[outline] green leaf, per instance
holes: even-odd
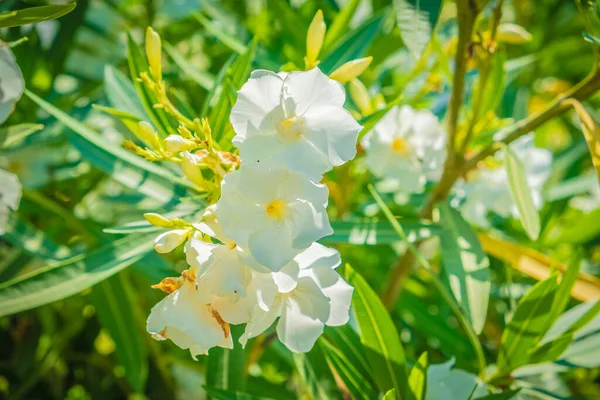
[[[230,98],[229,90],[224,85],[215,107],[210,112],[209,120],[212,131],[212,135],[214,140],[219,142],[224,149],[231,146],[231,143],[224,143],[230,139],[225,135],[227,127],[229,123],[229,117],[233,103]],[[228,70],[224,78],[224,82],[229,81],[237,91],[245,83],[249,76],[252,68],[253,61],[256,55],[257,45],[257,41],[253,40],[249,45],[247,51],[243,54],[237,57]]]
[[[580,261],[581,260],[577,259],[571,262],[566,270],[562,275],[560,283],[557,290],[553,306],[554,319],[550,323],[552,324],[565,310],[571,297],[571,292],[578,278]]]
[[[349,0],[334,18],[331,24],[327,28],[322,49],[322,53],[327,53],[328,49],[342,37],[343,33],[349,31],[349,25],[361,1],[359,0]]]
[[[237,38],[231,35],[224,29],[213,22],[200,13],[195,13],[194,17],[205,29],[209,33],[213,35],[220,41],[232,50],[237,53],[241,55],[247,52],[248,47]]]
[[[245,350],[239,345],[231,349],[226,349],[218,347],[211,349],[208,356],[207,365],[206,381],[207,385],[212,388],[226,390],[230,391],[243,390],[245,386],[244,368],[245,362]],[[240,325],[235,326],[231,326],[231,333],[234,344],[243,333],[244,327]]]
[[[440,235],[443,269],[452,292],[476,333],[481,333],[486,320],[490,289],[491,287],[489,267],[489,261],[481,246],[476,234],[460,214],[448,204],[444,202],[439,208],[441,221],[446,231]]]
[[[312,362],[307,353],[293,353],[293,360],[297,371],[303,384],[302,386],[305,388],[312,399],[327,400],[328,398],[327,393],[312,364]]]
[[[517,390],[512,390],[500,393],[497,393],[478,398],[477,400],[508,400],[514,397],[518,394],[521,389],[515,389]]]
[[[375,218],[366,218],[364,219],[331,221],[331,225],[334,230],[333,234],[321,240],[327,243],[348,243],[356,245],[367,245],[386,244],[401,241],[396,232],[389,222]],[[402,225],[410,241],[414,242],[436,236],[442,232],[441,226],[424,222],[413,221],[403,221]]]
[[[72,296],[106,279],[140,260],[153,249],[152,242],[154,234],[133,235],[107,244],[97,249],[89,251],[66,260],[46,266],[7,282],[0,284],[0,317],[13,314],[34,308]]]
[[[420,59],[431,38],[441,10],[443,0],[394,0],[394,4],[397,16],[397,23],[404,42],[410,52],[416,60]]]
[[[144,334],[139,323],[141,322],[134,313],[134,309],[138,306],[133,302],[129,289],[125,284],[124,278],[121,274],[105,280],[93,287],[91,298],[100,322],[114,342],[118,359],[125,371],[125,377],[137,393],[143,393],[148,375],[148,351],[144,339]]]
[[[395,326],[387,311],[377,295],[360,275],[348,265],[345,265],[345,278],[354,288],[354,293],[352,304],[360,330],[361,341],[365,349],[367,359],[371,368],[373,377],[380,391],[386,392],[391,389],[395,389],[400,393],[406,394],[407,386],[407,377],[405,368],[406,360],[403,348]]]
[[[177,65],[184,73],[201,87],[207,90],[211,90],[214,84],[215,77],[208,72],[201,70],[186,60],[177,50],[177,49],[168,43],[164,43],[164,48],[166,52]]]
[[[58,245],[48,237],[43,231],[36,229],[36,227],[28,222],[13,217],[7,227],[6,232],[2,238],[7,240],[15,246],[25,251],[26,253],[44,260],[62,260],[71,255],[70,249],[64,246]]]
[[[503,332],[498,362],[498,370],[500,374],[506,373],[528,363],[531,350],[535,349],[548,330],[553,318],[553,305],[557,289],[556,274],[549,278],[539,282],[529,290],[519,303],[509,323]]]
[[[42,99],[31,92],[26,91],[27,95],[42,108],[60,121],[75,133],[70,139],[73,145],[94,165],[103,170],[114,179],[124,185],[147,195],[166,204],[174,205],[178,203],[180,198],[189,195],[189,188],[193,186],[182,179],[176,177],[162,168],[150,163],[120,147],[113,147],[98,134],[88,127]]]
[[[24,140],[30,135],[43,129],[44,125],[41,124],[26,123],[0,128],[0,149],[5,150],[15,146],[21,145]]]
[[[396,394],[396,389],[390,389],[390,390],[386,392],[382,398],[382,400],[395,400],[397,399]]]
[[[573,341],[573,334],[566,334],[544,344],[536,349],[531,354],[529,359],[528,364],[537,364],[547,362],[552,362],[558,360],[560,356],[564,353]]]
[[[127,113],[134,116],[139,120],[143,120],[148,118],[140,99],[137,94],[135,86],[129,78],[120,71],[109,65],[106,65],[104,71],[104,90],[110,104],[119,111]]]
[[[426,396],[427,380],[428,356],[427,352],[423,352],[415,364],[410,371],[408,379],[408,384],[413,397],[416,400],[425,400]]]
[[[59,18],[72,11],[76,6],[76,2],[64,4],[58,4],[27,8],[3,13],[0,13],[0,28],[7,28],[31,24],[47,20]]]
[[[156,128],[163,137],[165,137],[171,134],[177,134],[171,125],[169,118],[165,111],[159,108],[152,107],[157,103],[156,97],[142,82],[138,80],[142,73],[150,74],[148,64],[140,48],[130,35],[128,35],[128,58],[130,74],[144,109]]]
[[[521,162],[512,151],[509,146],[505,146],[505,166],[509,181],[509,189],[512,197],[516,204],[523,227],[528,235],[532,240],[536,240],[539,236],[540,230],[540,218],[529,188],[525,171]]]
[[[383,23],[384,18],[380,13],[367,21],[356,30],[346,35],[338,46],[322,58],[319,68],[326,74],[329,74],[342,65],[347,62],[364,56],[376,35],[379,31]]]
[[[255,396],[247,393],[239,392],[224,390],[216,388],[209,387],[205,387],[206,392],[213,398],[217,400],[274,400],[269,398],[259,396]]]
[[[320,342],[321,348],[331,369],[335,371],[342,381],[347,389],[354,399],[373,399],[377,397],[377,391],[362,377],[361,372],[357,370],[357,365],[352,363],[346,356],[343,351],[339,350],[324,338],[320,338]]]

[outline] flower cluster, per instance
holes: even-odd
[[[425,189],[425,185],[428,181],[433,182],[439,180],[446,157],[446,147],[447,135],[436,117],[429,110],[416,110],[406,105],[401,107],[393,107],[386,114],[362,140],[361,145],[366,149],[366,163],[371,172],[381,178],[388,180],[393,188],[404,194],[420,193]]]
[[[341,263],[340,253],[315,242],[333,232],[326,213],[328,188],[320,182],[325,172],[352,159],[356,153],[356,140],[361,127],[344,108],[345,92],[341,84],[329,78],[316,67],[306,72],[276,73],[262,70],[254,71],[240,90],[230,117],[236,135],[232,141],[240,153],[241,165],[238,170],[225,174],[221,182],[221,199],[206,209],[200,222],[192,225],[181,220],[170,221],[155,214],[146,216],[153,224],[171,229],[156,238],[155,247],[159,252],[168,252],[185,242],[186,260],[190,267],[177,278],[167,278],[155,286],[170,294],[153,308],[147,322],[147,329],[157,340],[169,339],[182,348],[189,349],[193,356],[206,353],[211,347],[233,348],[229,324],[246,324],[245,331],[239,340],[243,345],[266,330],[279,318],[276,329],[279,339],[292,351],[305,352],[310,350],[326,326],[342,325],[348,321],[352,289],[335,270]]]
[[[489,212],[493,212],[503,217],[519,217],[519,213],[511,195],[508,185],[508,176],[503,164],[504,151],[500,151],[494,157],[487,160],[466,176],[464,181],[456,191],[458,196],[465,199],[461,207],[463,217],[473,224],[485,228],[490,227],[487,217]],[[542,188],[549,176],[552,162],[552,155],[550,151],[536,147],[532,136],[523,136],[511,144],[511,149],[524,166],[528,186],[530,190],[534,204],[539,209],[542,204]]]

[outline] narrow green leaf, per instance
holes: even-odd
[[[194,14],[194,18],[204,27],[206,31],[213,35],[220,41],[232,50],[237,53],[241,55],[247,52],[248,47],[237,38],[231,35],[226,31],[200,13]]]
[[[386,244],[401,241],[398,235],[389,222],[375,218],[364,218],[366,219],[346,220],[331,221],[331,225],[334,230],[333,234],[323,239],[323,242],[330,243],[348,243],[358,245],[367,245]],[[439,225],[411,220],[403,221],[402,225],[406,232],[409,241],[414,242],[439,235],[443,231]]]
[[[365,353],[365,349],[361,342],[361,339],[351,326],[349,324],[337,327],[325,327],[325,336],[329,342],[347,358],[350,363],[358,372],[366,384],[372,387],[376,386],[369,368]]]
[[[352,304],[360,330],[361,341],[365,348],[366,356],[373,373],[373,377],[380,391],[386,392],[391,389],[395,389],[400,393],[407,393],[407,377],[405,367],[406,361],[404,351],[395,326],[387,311],[376,294],[361,276],[348,265],[345,265],[345,278],[354,288],[354,294]]]
[[[509,181],[509,187],[511,195],[516,204],[523,227],[528,235],[532,240],[536,240],[539,236],[540,230],[540,219],[538,211],[535,205],[527,182],[527,178],[522,163],[511,150],[509,146],[505,146],[505,166]]]
[[[213,398],[217,400],[275,400],[268,398],[259,396],[255,396],[247,393],[231,391],[215,388],[205,386],[206,392]]]
[[[517,390],[512,390],[500,393],[497,393],[478,398],[477,400],[508,400],[514,397],[519,393],[521,389],[515,389]]]
[[[376,35],[379,31],[383,23],[384,18],[380,12],[379,14],[370,19],[354,31],[349,33],[341,40],[340,44],[325,56],[322,59],[319,67],[324,73],[329,74],[345,63],[352,60],[365,56],[366,52]]]
[[[124,74],[110,65],[106,65],[104,71],[104,90],[110,104],[119,111],[127,113],[134,116],[139,120],[144,120],[148,118],[140,99],[137,94],[136,89],[132,81]]]
[[[327,400],[328,398],[326,390],[325,390],[321,381],[316,373],[308,354],[306,353],[293,353],[293,360],[297,371],[303,384],[303,386],[307,391],[310,397],[311,398],[321,400]]]
[[[327,53],[328,49],[341,38],[343,34],[349,30],[349,25],[361,1],[359,0],[349,0],[335,17],[330,25],[327,29],[322,50],[323,53]]]
[[[229,143],[225,143],[229,138],[225,135],[229,122],[229,117],[233,103],[230,98],[230,90],[224,85],[216,104],[210,112],[209,120],[212,131],[213,139],[221,144],[224,149],[232,145]],[[256,55],[257,45],[257,41],[253,40],[249,45],[247,51],[243,54],[237,57],[228,70],[224,78],[224,82],[229,81],[237,91],[244,84],[250,74],[252,68],[252,64]]]
[[[5,234],[1,237],[12,243],[15,247],[23,249],[28,254],[44,260],[62,260],[71,255],[70,249],[64,246],[58,245],[47,237],[47,235],[28,222],[13,217],[8,225]]]
[[[154,95],[139,79],[143,72],[150,74],[148,64],[140,48],[130,35],[128,35],[128,58],[130,74],[144,109],[154,125],[162,136],[165,137],[171,134],[177,134],[171,125],[169,118],[165,111],[159,108],[154,108],[153,105],[158,103]]]
[[[553,362],[559,359],[559,358],[567,349],[573,341],[573,334],[568,334],[558,337],[558,338],[544,344],[533,351],[529,358],[528,364],[537,364],[547,362]]]
[[[397,17],[397,23],[405,45],[416,60],[420,58],[431,38],[441,10],[443,0],[394,0],[394,4]]]
[[[106,279],[141,259],[153,249],[152,242],[154,234],[132,235],[105,245],[95,250],[89,251],[66,260],[46,266],[7,282],[0,284],[0,317],[17,313],[72,296]]]
[[[347,389],[354,399],[362,399],[369,400],[377,397],[377,391],[365,380],[357,369],[357,365],[352,363],[343,352],[338,349],[324,338],[320,338],[320,344],[326,359],[331,369],[335,371],[342,381]]]
[[[207,90],[211,90],[214,84],[214,76],[208,72],[199,69],[186,60],[177,50],[177,49],[168,43],[164,43],[164,48],[166,52],[177,65],[184,73],[201,87]]]
[[[396,391],[396,389],[390,389],[390,390],[386,392],[382,398],[382,400],[397,400]]]
[[[145,194],[166,204],[176,205],[180,198],[189,195],[191,185],[182,179],[174,176],[164,169],[150,163],[120,147],[115,147],[111,145],[99,135],[91,129],[45,101],[31,92],[26,91],[27,95],[42,108],[60,121],[75,133],[70,139],[74,146],[94,165],[103,170],[114,179],[126,186]]]
[[[14,125],[0,128],[0,149],[5,150],[15,146],[21,145],[24,140],[30,135],[39,131],[45,127],[41,124],[26,123],[22,124]]]
[[[491,285],[488,259],[480,244],[476,234],[460,214],[448,204],[444,203],[439,208],[441,222],[447,231],[440,235],[440,239],[442,254],[443,269],[452,292],[476,333],[480,333],[485,323]]]
[[[503,333],[498,361],[498,370],[500,374],[509,372],[528,363],[530,350],[536,348],[548,330],[552,322],[553,314],[552,308],[556,294],[557,287],[556,274],[549,278],[539,282],[529,290],[519,303],[512,318]]]
[[[148,351],[145,343],[142,329],[133,311],[136,306],[133,301],[121,274],[105,280],[93,287],[91,298],[102,326],[114,341],[118,359],[125,371],[125,377],[137,393],[143,393],[148,375]]]
[[[554,320],[550,323],[554,323],[555,321],[565,310],[571,297],[571,291],[578,278],[580,263],[578,258],[569,264],[567,269],[562,275],[556,294],[553,306]]]
[[[423,352],[415,364],[410,371],[408,379],[408,384],[413,397],[416,400],[425,400],[426,396],[427,380],[428,356],[427,352]]]
[[[208,357],[206,379],[207,386],[217,389],[232,391],[243,390],[245,387],[244,367],[245,363],[245,350],[239,345],[231,349],[226,349],[218,347],[210,350]],[[238,325],[236,326],[231,326],[231,336],[235,344],[244,331],[243,326]]]
[[[48,5],[28,8],[2,13],[0,13],[0,28],[7,28],[31,24],[61,17],[70,12],[76,7],[76,2],[71,2],[73,3]]]

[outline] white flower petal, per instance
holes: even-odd
[[[196,236],[194,236],[187,242],[184,249],[186,256],[186,260],[189,265],[200,270],[204,264],[208,261],[212,254],[212,252],[218,245],[211,243],[206,242],[200,238]]]
[[[0,169],[0,203],[4,204],[14,211],[18,209],[22,193],[22,187],[17,176],[10,172]]]
[[[283,267],[280,271],[272,273],[273,279],[278,288],[279,293],[287,293],[291,291],[296,288],[298,279],[299,272],[299,267],[297,262],[293,260]]]
[[[317,205],[304,201],[298,201],[290,205],[293,215],[293,222],[298,231],[292,242],[292,246],[297,249],[303,249],[307,248],[314,242],[333,233],[327,214],[324,207],[318,207]]]
[[[274,116],[283,113],[280,104],[280,100],[283,83],[283,78],[270,71],[262,70],[257,70],[252,73],[249,79],[238,92],[237,100],[231,111],[230,120],[234,129],[237,134],[233,141],[236,143],[261,132],[276,130],[274,123]]]
[[[331,79],[317,68],[313,68],[312,70],[299,72],[291,72],[286,78],[284,84],[286,94],[295,100],[296,106],[296,111],[298,115],[302,115],[310,108],[329,104],[341,107],[345,104],[345,91],[342,85],[338,82]]]
[[[278,271],[290,261],[302,249],[297,249],[292,246],[292,236],[289,226],[279,224],[275,227],[266,226],[264,229],[253,232],[250,236],[248,242],[248,247],[254,259],[267,267],[273,271]]]
[[[329,300],[322,292],[313,279],[309,277],[301,277],[298,281],[298,285],[296,289],[290,293],[284,303],[280,319],[277,325],[277,331],[280,341],[286,345],[291,351],[298,352],[308,352],[322,333],[326,322],[329,316]]]
[[[253,311],[251,320],[246,325],[245,331],[239,340],[244,348],[248,340],[259,335],[268,329],[281,313],[282,307],[281,297],[278,297],[271,308],[267,311],[257,306]]]
[[[198,301],[194,285],[185,282],[182,287],[168,296],[153,307],[147,321],[147,330],[158,340],[170,339],[178,346],[184,349],[189,349],[194,357],[198,354],[206,354],[209,349],[216,346],[227,348],[233,348],[229,327],[219,322],[207,305]]]
[[[318,243],[313,243],[308,249],[296,256],[294,260],[298,263],[300,269],[308,269],[321,268],[336,269],[341,263],[341,257],[338,251],[332,248],[329,248]]]

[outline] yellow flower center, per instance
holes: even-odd
[[[407,142],[407,141],[402,138],[399,137],[394,139],[391,146],[393,151],[398,154],[406,156],[410,153],[410,146]]]
[[[277,221],[283,220],[288,211],[287,206],[283,201],[279,200],[272,200],[266,207],[266,211],[268,216],[269,216]]]
[[[304,124],[301,118],[295,116],[286,119],[280,123],[279,127],[279,131],[282,136],[287,139],[290,140],[298,139],[304,132]]]

